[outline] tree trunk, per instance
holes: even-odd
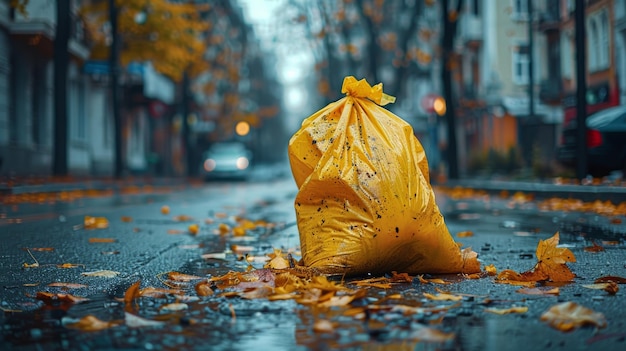
[[[57,14],[56,23],[56,31],[54,43],[54,143],[53,175],[62,176],[67,175],[68,171],[68,149],[67,151],[68,123],[67,94],[67,76],[69,56],[68,49],[68,43],[70,32],[70,0],[57,0],[56,5]]]
[[[111,98],[114,126],[114,177],[118,179],[122,177],[123,173],[122,134],[122,121],[120,108],[119,83],[119,45],[118,22],[118,11],[114,0],[109,0],[109,17],[111,28],[111,33],[112,41],[111,41],[109,62],[110,68],[110,76]]]
[[[459,179],[457,142],[456,129],[455,100],[453,94],[452,80],[453,58],[453,47],[458,19],[462,6],[463,0],[457,0],[456,12],[451,14],[449,10],[449,0],[442,0],[442,8],[441,12],[442,16],[443,29],[442,42],[442,66],[441,75],[443,91],[443,97],[446,103],[446,112],[445,116],[447,124],[447,133],[448,141],[446,153],[448,166],[448,179]]]

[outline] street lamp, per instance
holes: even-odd
[[[250,131],[250,126],[248,122],[244,121],[241,121],[236,124],[235,129],[236,134],[240,136],[244,136],[248,134]]]

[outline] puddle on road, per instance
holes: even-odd
[[[626,239],[626,229],[625,227],[612,224],[594,224],[577,221],[569,221],[561,223],[560,228],[561,234],[572,239],[582,239],[586,241],[622,241]]]

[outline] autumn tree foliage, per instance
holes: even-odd
[[[404,88],[410,76],[418,76],[432,70],[433,59],[437,51],[436,33],[437,25],[436,8],[433,1],[427,0],[402,1],[384,0],[322,0],[302,2],[291,0],[289,10],[285,11],[292,23],[301,24],[308,36],[308,41],[314,52],[319,80],[318,89],[330,100],[337,100],[343,76],[350,75],[363,77],[373,84],[384,82],[386,93],[400,98],[407,93]]]
[[[151,62],[156,70],[176,81],[180,81],[186,69],[193,74],[208,69],[207,63],[202,59],[207,46],[204,38],[205,32],[210,28],[209,24],[202,20],[202,14],[211,8],[207,5],[201,5],[184,2],[174,2],[166,0],[115,0],[119,15],[118,23],[121,40],[121,52],[120,56],[121,64],[125,66],[132,62]],[[92,59],[106,60],[109,56],[111,36],[108,14],[108,1],[100,0],[86,2],[81,11],[86,20],[87,26],[94,45],[92,49]]]

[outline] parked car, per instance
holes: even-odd
[[[244,180],[250,175],[251,167],[252,153],[243,143],[237,142],[220,142],[212,145],[203,155],[201,167],[201,173],[205,180],[218,179],[235,179]]]
[[[626,106],[618,106],[599,111],[588,116],[586,120],[587,132],[586,131],[587,145],[587,153],[588,173],[594,176],[604,176],[613,171],[620,170],[626,173]],[[570,167],[576,167],[577,157],[577,145],[576,141],[577,125],[576,120],[572,120],[564,126],[561,138],[561,144],[557,151],[557,160],[564,165]]]

